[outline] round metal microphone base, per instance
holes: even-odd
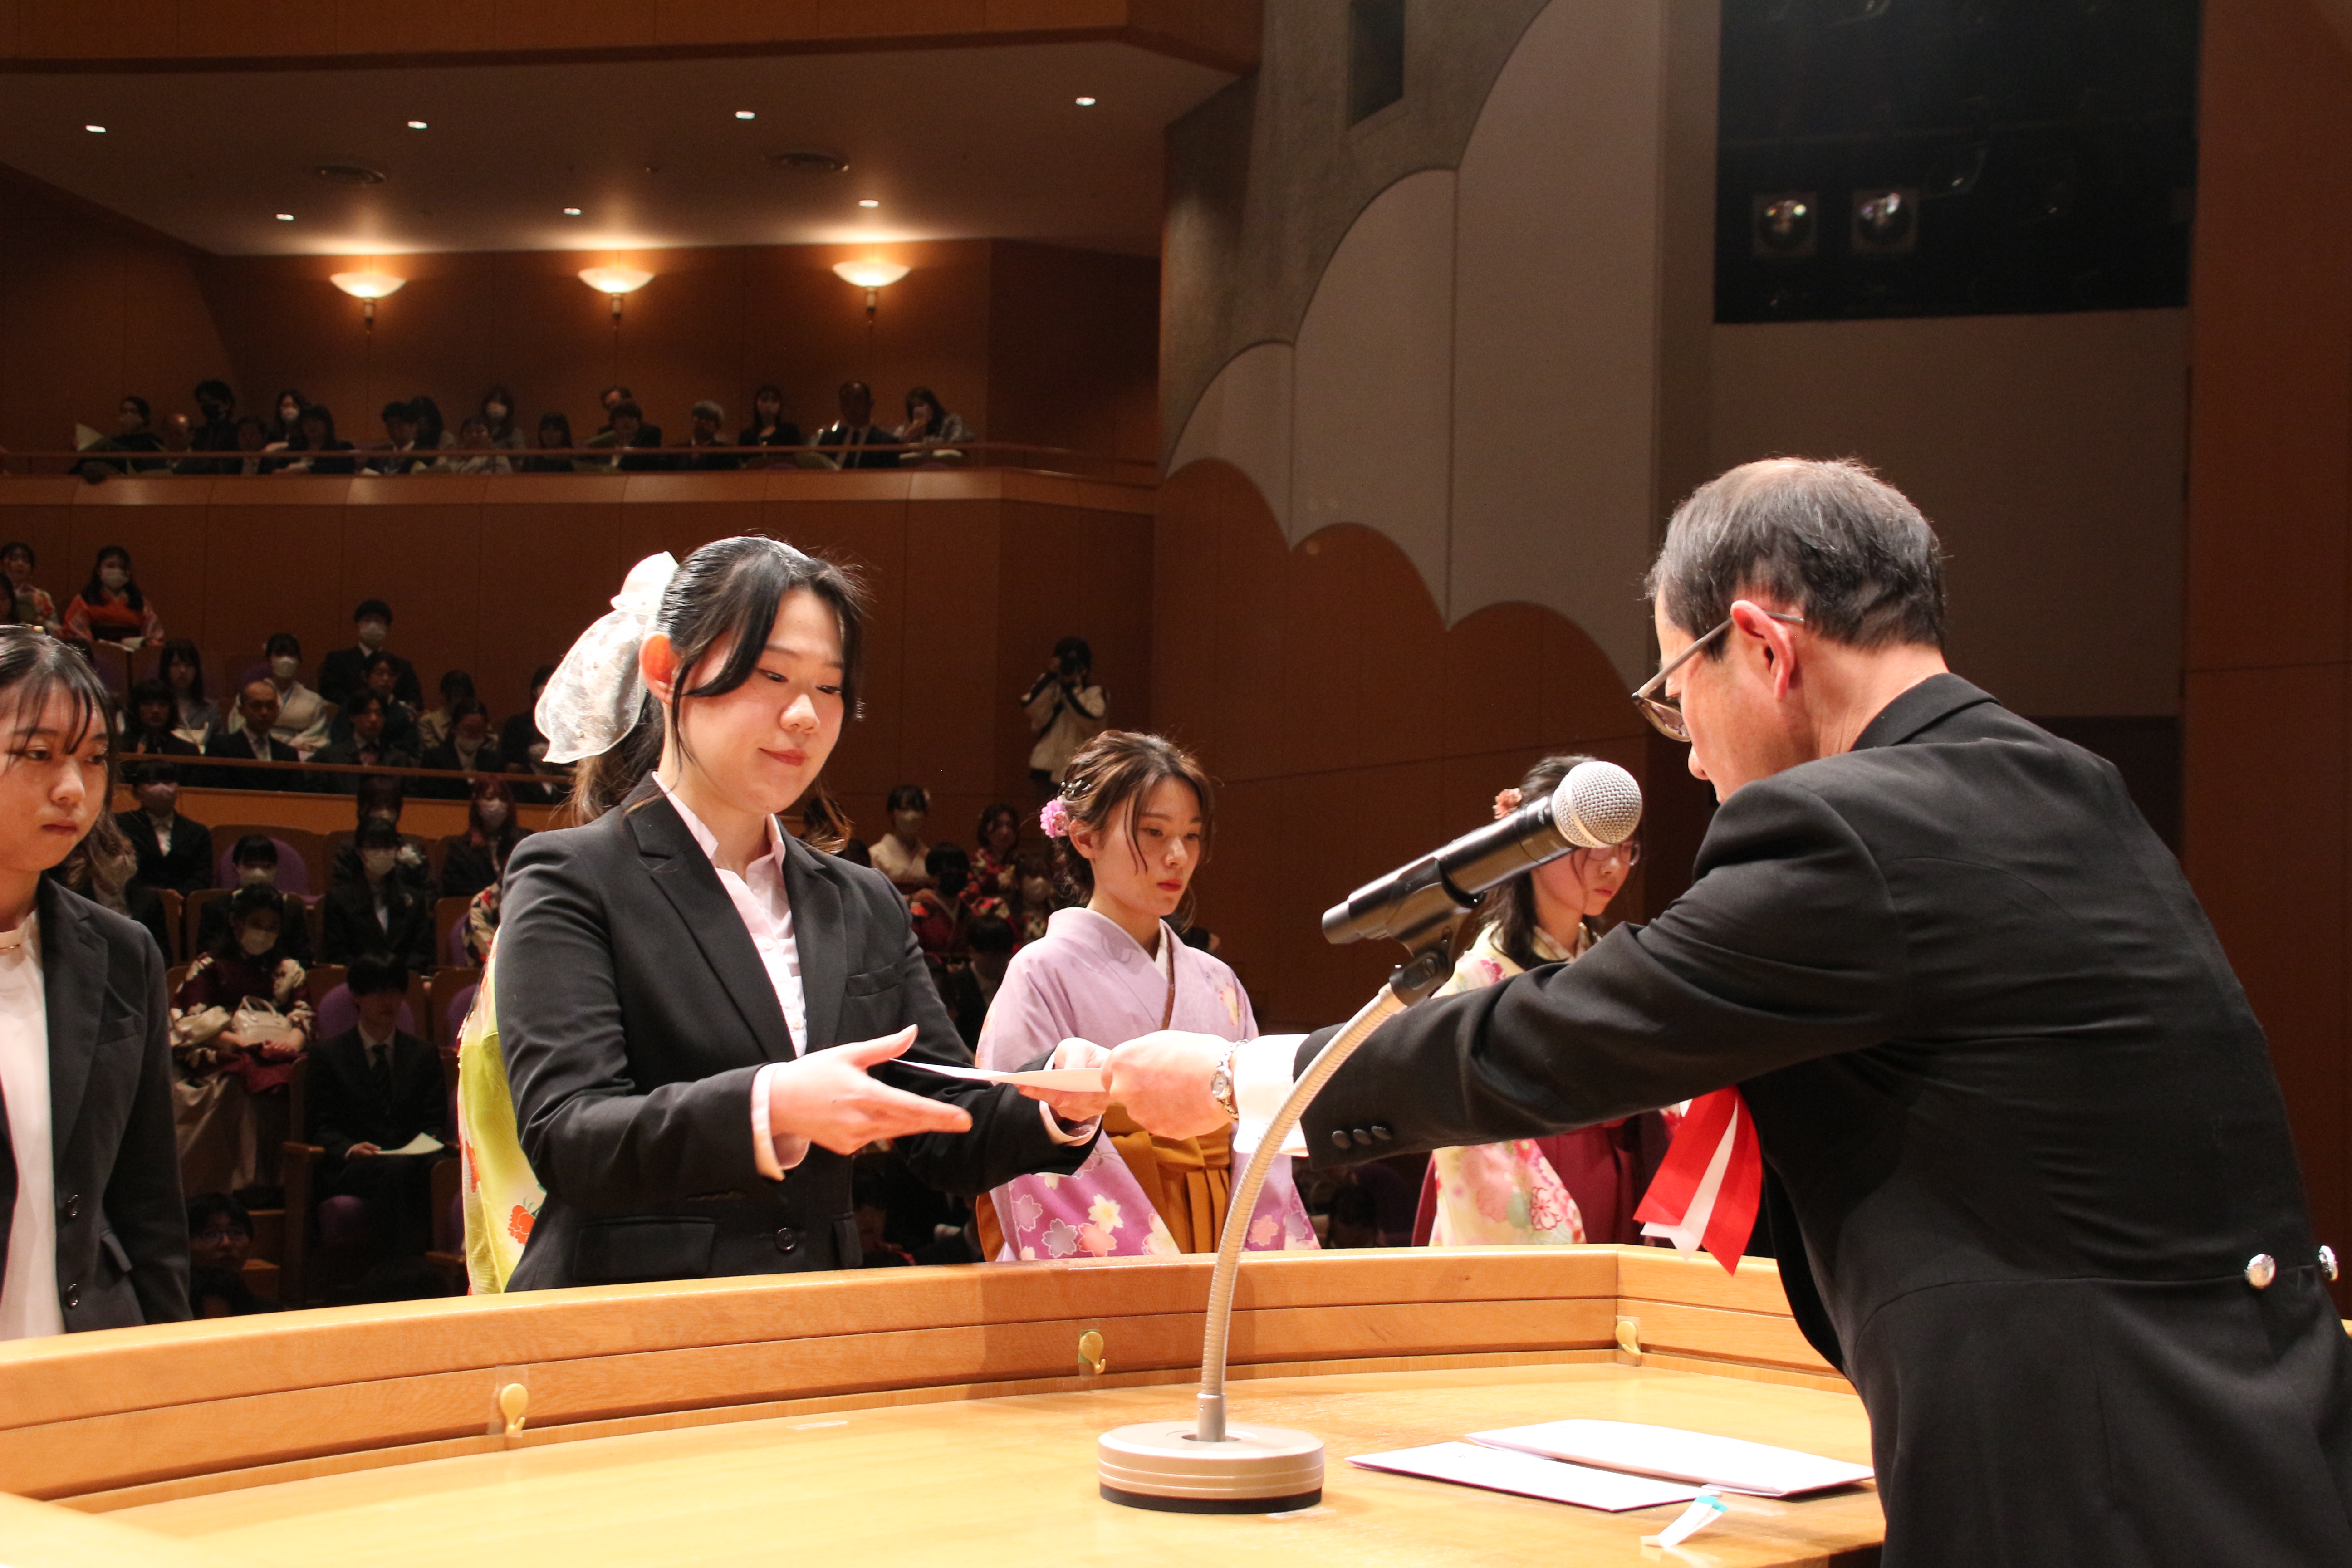
[[[1206,1513],[1278,1513],[1310,1507],[1321,1500],[1325,1447],[1310,1434],[1292,1429],[1255,1426],[1231,1426],[1226,1441],[1206,1444],[1196,1439],[1192,1422],[1163,1422],[1126,1426],[1104,1434],[1097,1442],[1097,1477],[1102,1498],[1127,1506],[1166,1511]]]

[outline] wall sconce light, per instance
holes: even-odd
[[[875,316],[879,289],[903,279],[910,269],[905,265],[877,258],[842,262],[835,265],[834,271],[845,281],[865,289],[866,313],[870,326]]]
[[[578,275],[583,282],[609,297],[612,314],[616,322],[621,318],[623,296],[639,289],[651,280],[655,274],[648,271],[622,266],[605,266],[583,269]]]
[[[343,272],[331,275],[330,279],[340,290],[362,301],[362,321],[372,328],[375,316],[375,300],[399,291],[407,279],[382,272],[370,270],[358,272]]]

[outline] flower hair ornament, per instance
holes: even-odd
[[[635,725],[646,692],[638,663],[640,649],[653,624],[667,586],[679,567],[676,557],[666,552],[642,559],[629,573],[610,610],[583,633],[558,666],[536,705],[533,717],[549,743],[545,760],[552,764],[572,763],[607,752]]]
[[[1058,795],[1041,810],[1039,816],[1040,827],[1049,837],[1067,837],[1071,819],[1065,802]]]

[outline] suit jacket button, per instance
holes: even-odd
[[[774,1238],[776,1247],[780,1253],[790,1254],[797,1248],[802,1240],[802,1232],[796,1227],[787,1226],[777,1230]]]
[[[2318,1251],[2318,1258],[2321,1268],[2327,1280],[2332,1283],[2336,1281],[2339,1276],[2338,1259],[2331,1246],[2322,1245]]]
[[[1372,1137],[1375,1141],[1383,1142],[1391,1141],[1393,1135],[1391,1130],[1387,1124],[1374,1123],[1370,1130]]]
[[[1370,1133],[1365,1128],[1357,1128],[1352,1131],[1353,1143],[1358,1147],[1369,1147],[1372,1141]]]
[[[1348,1131],[1344,1129],[1337,1129],[1332,1132],[1331,1139],[1335,1147],[1343,1151],[1349,1149],[1351,1142]]]
[[[77,1310],[80,1303],[79,1287],[78,1282],[70,1282],[66,1288],[63,1297],[63,1306],[68,1310]]]
[[[65,1199],[62,1208],[63,1216],[69,1221],[78,1219],[81,1199],[79,1194],[70,1194]]]
[[[2257,1254],[2245,1266],[2244,1276],[2249,1285],[2257,1289],[2266,1289],[2275,1279],[2276,1264],[2269,1254]]]

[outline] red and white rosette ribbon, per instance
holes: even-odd
[[[1635,1213],[1645,1236],[1664,1237],[1685,1255],[1703,1249],[1733,1274],[1752,1234],[1760,1203],[1762,1178],[1760,1150],[1751,1119],[1738,1089],[1724,1089],[1694,1099],[1675,1132],[1666,1155]]]

